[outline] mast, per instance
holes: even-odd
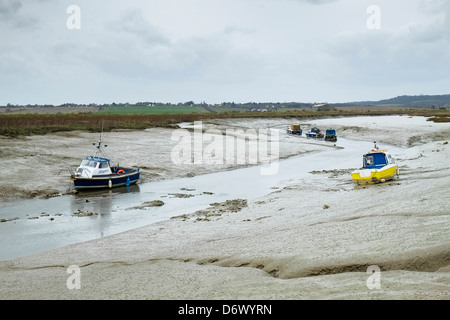
[[[107,146],[108,145],[103,145],[102,147],[102,143],[103,125],[103,119],[102,121],[102,127],[100,135],[97,146],[96,147],[97,149],[95,153],[94,157],[98,157],[107,158],[109,159],[105,151],[104,151],[103,147],[106,148]],[[96,143],[93,143],[93,145],[96,145]]]

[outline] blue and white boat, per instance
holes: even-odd
[[[314,138],[319,139],[324,138],[324,135],[319,128],[315,127],[313,127],[305,133],[307,138]]]
[[[105,188],[110,188],[122,186],[128,186],[136,183],[140,178],[140,168],[128,168],[117,165],[115,166],[111,166],[110,161],[103,148],[107,145],[101,146],[101,138],[100,138],[94,155],[90,155],[83,159],[81,163],[75,171],[71,174],[70,178],[73,182],[73,187],[77,190],[82,189]]]
[[[337,137],[336,130],[332,129],[327,129],[325,135],[324,140],[326,141],[330,141],[334,142],[337,141]]]

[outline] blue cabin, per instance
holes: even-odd
[[[392,156],[388,153],[383,152],[379,151],[381,152],[372,152],[364,155],[363,158],[363,168],[368,169],[378,169],[383,167],[389,164],[394,164],[395,162]]]

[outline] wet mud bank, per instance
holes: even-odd
[[[450,236],[449,204],[450,172],[449,123],[432,123],[420,118],[398,117],[359,118],[299,121],[303,126],[336,127],[338,134],[337,148],[321,142],[280,134],[280,154],[285,156],[276,175],[267,177],[265,190],[247,197],[245,192],[230,193],[222,192],[216,187],[219,183],[225,190],[236,189],[239,184],[248,192],[253,190],[243,183],[259,174],[259,170],[245,174],[226,166],[167,168],[170,151],[167,142],[171,132],[145,131],[141,135],[165,133],[166,145],[160,144],[159,161],[154,154],[154,167],[165,168],[158,177],[162,183],[165,177],[183,177],[177,185],[161,186],[161,194],[156,194],[143,182],[139,192],[115,195],[111,200],[127,196],[128,203],[122,207],[113,201],[109,205],[110,215],[84,216],[77,219],[99,223],[124,218],[128,220],[135,214],[151,214],[172,208],[168,218],[133,229],[31,255],[0,262],[0,299],[382,299],[448,299],[450,290],[450,268],[448,240]],[[366,186],[355,186],[349,173],[361,164],[363,154],[373,146],[373,141],[390,149],[400,167],[400,176],[391,182]],[[77,265],[83,275],[80,290],[67,290],[67,267]],[[233,124],[248,128],[278,126],[281,120],[255,122],[245,119],[240,123],[233,119]],[[208,170],[215,170],[219,175],[205,185],[199,179],[192,185],[187,173],[206,178]],[[95,205],[84,197],[77,197],[71,208],[72,214],[83,205]],[[378,287],[370,283],[371,269],[378,273]],[[1,223],[12,228],[20,223],[20,219]],[[204,199],[203,204],[188,206],[188,202]],[[102,213],[104,205],[90,211]],[[47,225],[62,218],[56,216],[54,221],[42,220]],[[413,143],[408,143],[413,136],[421,137]],[[210,126],[226,125],[223,120]],[[130,195],[140,195],[131,201]]]

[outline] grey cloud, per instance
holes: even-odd
[[[354,83],[362,82],[370,84],[380,83],[391,84],[404,84],[422,81],[431,83],[440,79],[449,79],[445,66],[450,64],[450,57],[447,53],[450,49],[450,1],[427,1],[421,2],[420,11],[435,18],[434,22],[426,24],[416,24],[410,27],[404,32],[398,34],[386,32],[382,29],[378,31],[369,31],[358,34],[343,36],[336,38],[327,50],[330,55],[334,55],[353,72],[353,78]]]
[[[22,5],[21,1],[15,0],[0,0],[0,17],[3,19],[10,19],[18,12]]]
[[[426,14],[435,14],[440,13],[445,10],[448,14],[448,11],[450,7],[450,3],[446,0],[422,0],[419,5],[418,10]]]
[[[439,23],[436,23],[427,27],[419,26],[410,27],[409,30],[412,40],[418,43],[431,43],[442,40],[448,37],[449,33],[447,28],[443,28],[443,25]]]
[[[9,27],[16,28],[24,29],[28,28],[35,27],[38,20],[34,17],[27,16],[23,15],[20,11],[23,6],[22,2],[18,0],[0,0],[0,23],[6,23]]]
[[[324,4],[339,1],[337,0],[306,0],[306,2],[314,4]]]
[[[81,2],[82,14],[82,29],[76,31],[65,28],[66,9],[60,0],[0,0],[0,28],[4,42],[0,49],[0,81],[5,87],[3,99],[23,99],[19,90],[25,82],[36,92],[29,94],[30,99],[39,99],[41,86],[55,87],[63,99],[75,88],[91,93],[88,99],[136,99],[137,95],[153,95],[159,99],[196,100],[195,95],[213,99],[220,99],[238,94],[250,99],[264,99],[272,94],[283,99],[298,96],[300,91],[306,96],[342,95],[341,89],[352,95],[360,89],[366,94],[382,94],[392,87],[410,88],[423,86],[424,92],[433,85],[443,87],[450,82],[445,67],[450,64],[450,1],[427,0],[419,13],[429,14],[432,19],[423,19],[423,24],[414,22],[391,33],[387,30],[369,31],[365,29],[365,7],[361,11],[361,32],[338,33],[327,19],[340,13],[342,17],[351,4],[337,0],[279,0],[289,11],[281,9],[275,17],[271,11],[279,1],[265,0],[256,13],[247,20],[235,19],[206,19],[212,28],[205,33],[198,27],[178,33],[177,28],[189,28],[188,23],[170,19],[171,10],[167,4],[158,10],[168,15],[162,19],[150,19],[155,12],[138,0],[119,6],[106,0],[100,3],[76,1],[67,4]],[[224,8],[231,12],[248,7],[222,2]],[[34,21],[39,28],[25,32],[17,28],[31,25]],[[305,26],[308,21],[308,28],[317,27],[317,34],[310,34]],[[302,10],[304,20],[298,18],[293,8]],[[196,24],[199,16],[189,16],[191,25]],[[107,2],[109,10],[102,11],[102,4]],[[184,4],[177,14],[182,14],[188,4]],[[217,8],[211,5],[202,12]],[[89,20],[97,13],[95,21]],[[47,1],[48,6],[39,6]]]
[[[80,32],[68,31],[66,38],[53,41],[47,48],[44,57],[47,65],[51,65],[55,74],[63,73],[66,69],[73,73],[89,72],[93,74],[104,75],[113,75],[117,79],[130,79],[134,78],[145,79],[157,79],[156,74],[160,77],[165,74],[188,68],[196,59],[195,51],[182,45],[173,43],[168,36],[148,21],[140,10],[130,9],[110,18],[99,25],[103,26],[98,29],[87,32],[82,29]]]
[[[140,11],[136,10],[129,10],[124,12],[117,18],[106,23],[106,26],[108,29],[117,33],[122,33],[127,35],[131,37],[135,37],[148,45],[170,45],[170,40],[154,26],[147,21],[145,19]]]
[[[368,33],[339,38],[327,49],[328,55],[334,55],[338,60],[340,65],[347,66],[349,76],[346,80],[348,84],[358,85],[362,84],[373,86],[382,84],[386,86],[393,85],[401,85],[406,87],[410,84],[420,82],[431,82],[441,79],[448,79],[448,75],[444,66],[450,64],[450,58],[446,53],[450,48],[450,43],[440,42],[436,45],[425,42],[418,42],[414,35],[396,35],[380,32],[378,33]]]
[[[247,29],[234,26],[229,26],[224,29],[224,33],[225,35],[240,34],[248,35],[256,33],[255,32],[255,30]]]
[[[427,25],[419,25],[413,26],[409,28],[409,35],[414,42],[421,43],[431,43],[441,41],[447,42],[450,41],[450,1],[423,1],[419,7],[420,10],[426,14],[433,16],[441,15],[442,19],[437,19],[434,23]]]
[[[338,0],[289,0],[291,1],[304,2],[309,3],[315,5],[320,5],[335,2],[340,1]]]

